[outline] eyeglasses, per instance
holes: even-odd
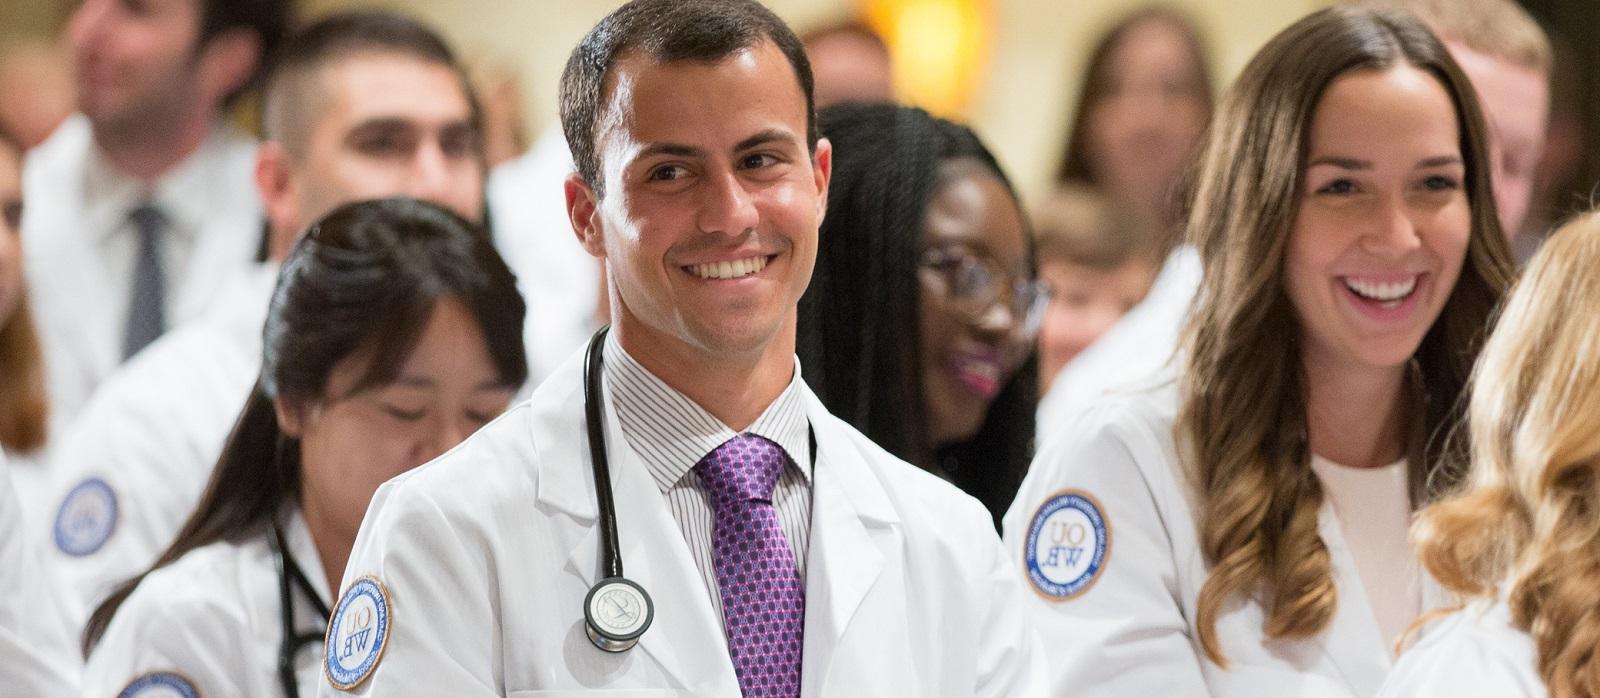
[[[923,252],[922,268],[939,274],[954,305],[972,321],[977,323],[997,303],[1002,302],[1017,324],[1017,332],[1028,338],[1035,337],[1050,294],[1048,283],[1032,278],[1016,278],[1004,270],[995,259],[959,247],[934,247]]]

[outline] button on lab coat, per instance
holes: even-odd
[[[739,688],[724,634],[681,531],[641,460],[631,451],[609,406],[604,418],[625,574],[654,596],[655,619],[634,650],[614,655],[593,647],[585,633],[582,599],[599,577],[598,528],[583,409],[582,362],[574,358],[524,402],[439,459],[383,485],[373,500],[346,570],[344,585],[370,574],[386,587],[391,620],[379,664],[353,692],[362,695],[458,695],[562,696],[606,689],[608,695],[738,696]],[[889,455],[834,417],[806,390],[807,411],[817,442],[811,539],[808,562],[802,693],[807,696],[1043,696],[1038,642],[1022,615],[1021,590],[981,505],[948,484]],[[321,696],[344,695],[325,680]]]

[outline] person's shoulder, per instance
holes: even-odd
[[[1176,383],[1169,378],[1162,378],[1143,385],[1109,393],[1094,403],[1063,415],[1052,423],[1039,425],[1037,438],[1039,445],[1035,465],[1053,462],[1085,450],[1113,446],[1142,451],[1151,446],[1166,446],[1170,444],[1176,423],[1179,400]]]
[[[571,451],[573,440],[583,440],[586,433],[583,413],[584,399],[570,363],[535,390],[531,397],[514,406],[451,449],[431,461],[396,477],[384,486],[386,502],[418,498],[447,511],[455,509],[468,513],[482,511],[485,505],[504,500],[526,501],[547,461],[558,468],[575,465],[551,454],[555,450]]]
[[[47,184],[47,181],[29,181],[38,177],[50,178],[63,175],[81,166],[86,159],[91,143],[91,129],[86,117],[80,113],[75,113],[66,119],[42,142],[27,153],[24,165],[25,184]],[[27,192],[31,199],[33,192]]]
[[[1453,613],[1426,629],[1419,642],[1401,655],[1380,696],[1442,696],[1451,695],[1542,696],[1546,692],[1536,670],[1536,651],[1531,638],[1511,624],[1509,610],[1504,603],[1479,601]]]
[[[191,629],[219,624],[237,628],[249,628],[255,610],[263,605],[275,579],[266,561],[267,552],[264,541],[253,539],[240,543],[220,541],[189,551],[177,560],[147,574],[118,610],[114,622],[130,622],[145,628],[137,634],[142,642],[156,642],[165,633],[163,628],[183,627]]]

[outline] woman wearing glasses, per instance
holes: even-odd
[[[1203,261],[1202,283],[1185,331],[1176,379],[1110,397],[1047,442],[1005,520],[1006,541],[1020,557],[1036,627],[1051,653],[1052,694],[1339,698],[1373,696],[1391,667],[1393,642],[1418,614],[1445,602],[1404,542],[1413,509],[1426,502],[1427,485],[1447,484],[1452,472],[1438,465],[1460,448],[1449,437],[1460,424],[1465,381],[1513,269],[1489,187],[1485,126],[1470,85],[1442,45],[1411,15],[1335,7],[1304,18],[1269,41],[1242,72],[1219,109],[1199,163],[1186,231]]]
[[[818,126],[834,145],[834,170],[813,279],[799,307],[798,351],[807,381],[830,409],[891,453],[946,478],[983,502],[998,519],[1013,495],[1032,455],[1036,381],[1032,345],[1045,295],[1035,277],[1033,253],[1018,200],[998,162],[971,130],[912,108],[883,105],[844,105],[821,112]]]

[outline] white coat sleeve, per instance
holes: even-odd
[[[985,533],[990,540],[982,549],[986,551],[989,563],[985,581],[991,590],[990,607],[982,626],[978,657],[976,697],[1006,698],[1049,695],[1046,690],[1045,657],[1036,631],[1027,617],[1023,596],[1026,592],[1019,584],[1010,558],[999,541],[993,539],[992,527],[983,527],[981,519],[974,523],[974,529]]]
[[[498,593],[491,576],[495,563],[477,524],[450,515],[426,494],[408,486],[406,475],[380,486],[367,512],[344,573],[341,596],[331,625],[336,626],[358,579],[375,579],[387,601],[389,623],[375,662],[365,673],[345,677],[345,683],[355,683],[346,691],[332,684],[328,668],[338,655],[349,650],[337,627],[331,627],[323,675],[318,694],[326,698],[405,695],[500,696],[503,691]]]
[[[0,456],[0,688],[0,693],[47,697],[78,695],[80,663],[64,614],[59,606],[51,568],[44,563],[31,532],[25,526],[4,459]]]
[[[84,696],[117,696],[136,681],[160,681],[170,686],[184,681],[202,696],[248,695],[252,677],[260,672],[259,666],[275,662],[275,657],[259,657],[247,638],[249,623],[238,606],[213,597],[217,589],[203,589],[158,572],[151,574],[120,608],[87,661],[84,674]]]
[[[1449,618],[1439,630],[1440,635],[1425,634],[1422,643],[1402,654],[1395,667],[1386,678],[1377,698],[1456,698],[1462,696],[1494,696],[1498,698],[1544,698],[1548,693],[1534,667],[1534,658],[1525,638],[1514,638],[1515,644],[1507,646],[1512,638],[1492,637],[1475,630],[1466,618]],[[1473,613],[1470,609],[1457,613]]]
[[[1208,690],[1180,600],[1174,551],[1152,483],[1144,476],[1145,468],[1172,468],[1170,463],[1137,464],[1128,439],[1149,436],[1118,421],[1130,421],[1123,409],[1098,409],[1081,417],[1038,454],[1004,521],[1005,543],[1010,553],[1020,557],[1013,569],[1027,589],[1025,604],[1044,645],[1051,695],[1162,696],[1206,696]],[[1108,532],[1105,559],[1095,575],[1075,581],[1088,583],[1073,593],[1043,588],[1028,574],[1027,539],[1042,506],[1067,490],[1088,495],[1097,502]]]

